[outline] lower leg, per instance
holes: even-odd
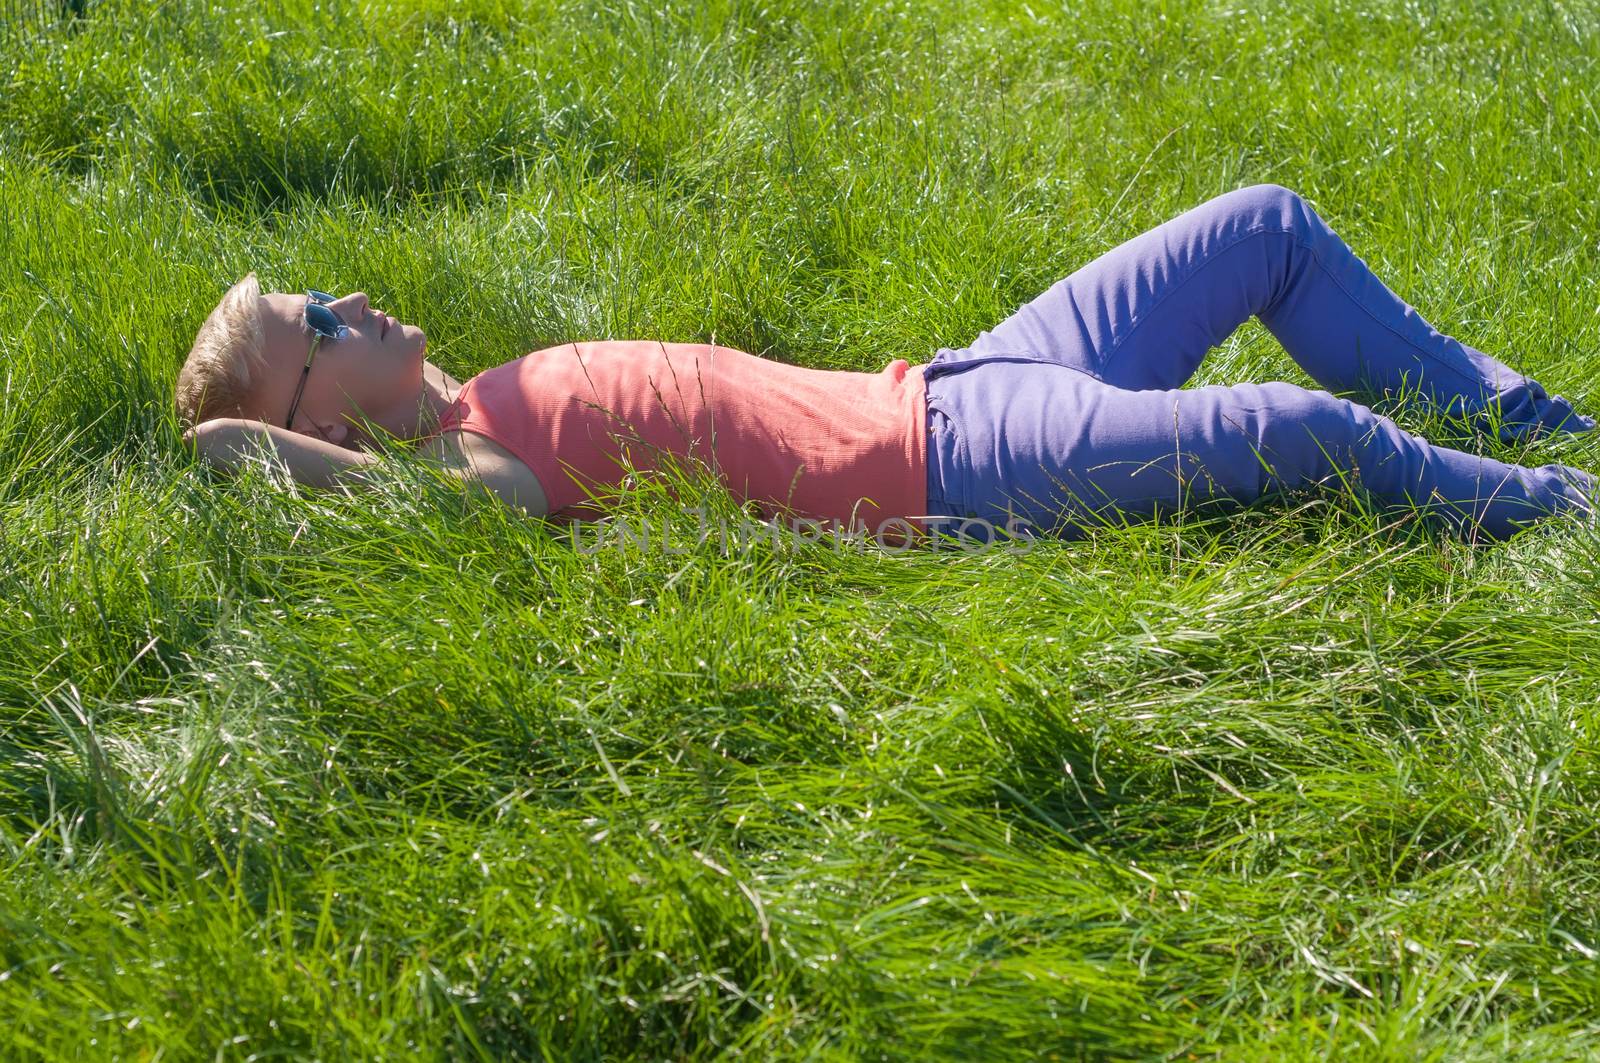
[[[1388,288],[1300,196],[1278,185],[1260,185],[1237,192],[1238,209],[1246,212],[1262,233],[1262,268],[1273,278],[1269,302],[1256,307],[1257,316],[1308,374],[1330,391],[1350,390],[1369,395],[1416,395],[1445,413],[1497,420],[1501,439],[1508,441],[1553,430],[1576,432],[1595,428],[1595,421],[1578,414],[1563,397],[1549,395],[1540,384],[1498,360],[1439,331]]]

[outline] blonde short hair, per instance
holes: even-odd
[[[265,334],[261,317],[259,283],[253,271],[230,287],[199,329],[187,359],[179,372],[175,389],[176,412],[184,429],[215,417],[236,415],[249,395],[265,356]]]

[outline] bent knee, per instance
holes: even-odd
[[[1261,183],[1240,188],[1223,196],[1231,208],[1246,217],[1250,223],[1272,230],[1301,232],[1305,230],[1313,215],[1312,208],[1298,193],[1283,185],[1274,183]]]

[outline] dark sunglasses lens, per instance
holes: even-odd
[[[328,308],[318,303],[307,303],[305,311],[305,317],[308,325],[316,331],[327,337],[337,337],[343,324],[336,314]]]
[[[308,290],[307,295],[314,303],[330,303],[334,301],[336,297],[328,293],[316,290]]]

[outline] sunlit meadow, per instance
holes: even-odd
[[[298,489],[267,462],[225,481],[185,455],[171,409],[172,381],[199,323],[229,283],[254,268],[268,290],[356,290],[429,333],[432,359],[458,378],[570,338],[714,341],[805,366],[869,370],[963,344],[1096,254],[1214,195],[1260,181],[1293,187],[1428,320],[1600,413],[1600,10],[1580,0],[1266,0],[631,2],[106,3],[0,4],[0,1056],[11,1058],[1482,1059],[1591,1058],[1600,1030],[1600,536],[1577,523],[1535,528],[1503,544],[1460,542],[1332,490],[1272,500],[1235,515],[1115,528],[1021,552],[841,550],[825,542],[729,544],[673,522],[687,497],[730,520],[738,506],[706,479],[634,483],[615,498],[616,518],[668,529],[667,542],[591,544],[444,483],[398,453],[366,495]],[[1600,440],[1568,438],[1506,446],[1400,406],[1386,411],[1408,429],[1507,460],[1600,468]],[[1308,378],[1254,321],[1211,354],[1193,384]]]

